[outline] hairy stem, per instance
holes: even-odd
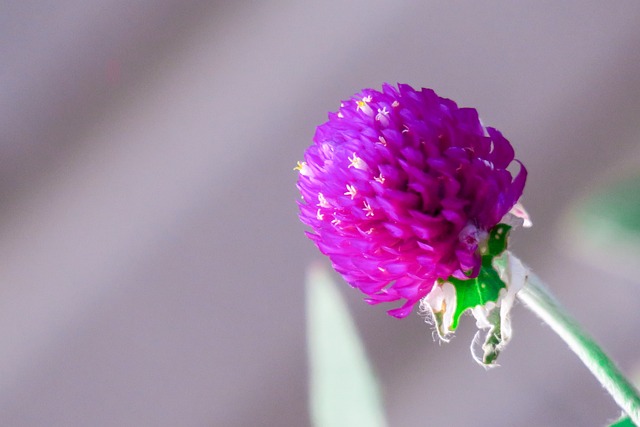
[[[529,272],[526,285],[518,294],[521,301],[547,324],[566,342],[603,386],[611,395],[616,402],[629,416],[636,425],[640,426],[640,396],[637,389],[631,384],[595,341],[568,315],[566,311],[549,292],[539,278]]]

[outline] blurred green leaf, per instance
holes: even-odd
[[[637,281],[636,267],[640,250],[640,176],[637,172],[611,182],[595,190],[585,198],[578,200],[573,206],[565,220],[565,227],[572,235],[570,251],[579,255],[594,265],[620,276]]]
[[[626,178],[608,186],[594,195],[585,203],[584,208],[587,221],[595,221],[598,226],[601,221],[605,221],[608,225],[630,233],[640,234],[640,175]]]
[[[310,367],[310,404],[313,423],[317,427],[358,426],[383,427],[387,425],[385,419],[378,384],[346,305],[327,271],[319,266],[313,266],[308,269],[307,280],[307,331]]]

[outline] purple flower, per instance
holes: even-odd
[[[458,107],[453,101],[438,96],[430,89],[415,90],[409,86],[384,84],[381,92],[367,88],[342,104],[338,112],[329,114],[329,120],[317,128],[313,143],[296,169],[300,171],[297,185],[304,201],[299,203],[301,221],[313,230],[307,234],[349,284],[367,295],[366,301],[373,304],[405,299],[403,306],[389,311],[394,317],[405,317],[419,300],[428,294],[438,279],[477,277],[481,264],[480,249],[489,232],[516,203],[521,196],[526,178],[526,169],[521,164],[516,178],[506,169],[514,160],[513,148],[497,129],[482,126],[475,109]]]

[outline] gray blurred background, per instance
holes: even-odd
[[[546,280],[573,314],[589,329],[628,373],[640,363],[640,284],[633,274],[622,275],[575,253],[586,233],[568,233],[571,207],[605,181],[640,169],[640,1],[541,1],[463,2],[411,1],[234,2],[186,0],[25,1],[0,4],[0,426],[307,426],[308,421],[303,282],[306,264],[321,258],[297,220],[294,166],[328,112],[365,86],[379,88],[383,81],[429,87],[464,106],[478,107],[485,123],[502,129],[531,173],[524,198],[535,228],[514,232],[513,249]],[[474,332],[473,320],[466,317],[452,344],[439,345],[418,314],[401,321],[385,315],[385,307],[370,307],[346,284],[343,289],[380,377],[391,426],[600,426],[618,415],[617,407],[559,339],[520,304],[514,311],[514,339],[500,360],[502,367],[486,372],[474,363],[467,349]]]

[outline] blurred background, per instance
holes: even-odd
[[[558,297],[628,373],[640,363],[640,280],[632,272],[640,260],[640,246],[627,246],[625,262],[589,239],[597,221],[581,227],[581,203],[609,184],[640,172],[640,1],[415,2],[411,1],[208,1],[192,0],[122,1],[28,1],[0,3],[0,426],[307,426],[308,422],[303,280],[306,265],[321,258],[297,219],[296,164],[325,115],[361,88],[399,82],[433,88],[441,95],[478,109],[485,123],[503,130],[530,171],[524,201],[535,227],[513,233],[513,250],[550,284]],[[466,318],[453,342],[441,346],[418,314],[399,321],[362,302],[362,295],[346,286],[342,287],[382,383],[390,426],[600,426],[619,415],[614,403],[559,339],[520,304],[514,311],[514,337],[497,370],[486,371],[476,365],[467,350],[474,332],[474,320]],[[638,200],[640,193],[629,192],[627,199]]]

